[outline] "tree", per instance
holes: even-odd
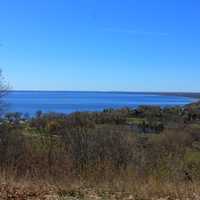
[[[4,78],[2,74],[2,72],[0,69],[0,115],[1,115],[4,109],[4,105],[5,105],[3,101],[3,97],[7,94],[9,87]]]

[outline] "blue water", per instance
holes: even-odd
[[[26,113],[30,115],[34,115],[38,110],[45,112],[50,112],[69,113],[77,111],[100,111],[106,108],[116,108],[129,107],[133,108],[142,105],[156,105],[165,106],[184,105],[192,102],[195,100],[187,97],[169,96],[153,95],[142,93],[133,93],[111,92],[38,92],[28,91],[24,92],[20,91],[13,91],[8,94],[5,98],[7,105],[7,112],[17,112]]]

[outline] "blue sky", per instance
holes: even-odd
[[[80,90],[153,91],[189,91],[196,92],[200,91],[200,11],[200,0],[194,0],[33,0],[0,0],[0,66],[13,89],[32,90]]]

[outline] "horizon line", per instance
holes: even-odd
[[[11,91],[18,92],[88,92],[105,93],[173,93],[180,94],[184,93],[195,94],[200,94],[200,90],[199,92],[189,91],[127,91],[123,90],[125,91],[117,90],[42,90],[32,89],[28,90],[20,89],[15,89],[11,90],[8,90],[8,92],[13,92]]]

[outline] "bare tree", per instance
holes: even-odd
[[[5,102],[4,104],[3,98],[7,93],[9,89],[9,87],[4,78],[2,74],[2,70],[0,70],[0,115],[1,115],[5,107]]]

